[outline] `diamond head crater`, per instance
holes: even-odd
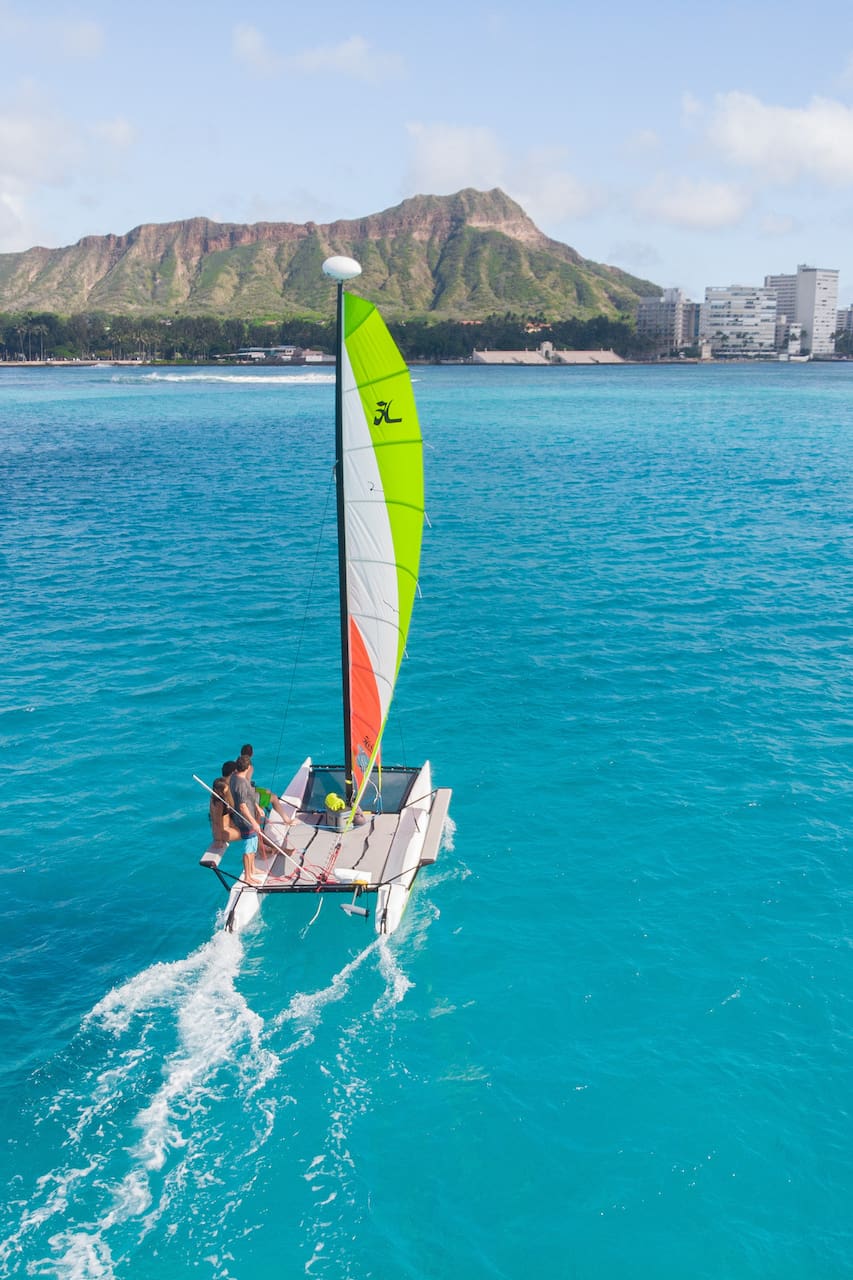
[[[451,196],[420,195],[363,218],[327,223],[219,223],[201,217],[161,224],[143,224],[122,235],[87,236],[70,246],[0,254],[0,358],[13,359],[139,351],[160,356],[202,358],[252,342],[288,341],[322,346],[332,317],[333,297],[320,268],[324,259],[336,254],[357,258],[364,270],[359,285],[391,321],[409,358],[460,358],[476,344],[514,346],[535,321],[538,332],[572,345],[606,346],[627,351],[636,340],[632,322],[638,298],[660,290],[654,283],[582,257],[574,248],[545,236],[517,203],[497,188],[486,193],[467,188]]]

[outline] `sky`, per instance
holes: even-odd
[[[794,272],[798,263],[840,269],[839,305],[853,304],[853,4],[837,0],[696,4],[540,0],[532,5],[440,0],[418,6],[375,0],[311,5],[256,0],[250,5],[156,0],[121,6],[99,0],[31,5],[0,0],[0,252],[72,244],[84,235],[121,234],[142,223],[204,216],[220,221],[326,222],[379,212],[411,196],[499,186],[517,201],[544,232],[580,252],[701,300],[706,285],[761,284],[765,274]]]

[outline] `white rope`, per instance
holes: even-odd
[[[318,918],[324,902],[324,897],[320,896],[319,903],[317,909],[313,917],[308,923],[300,932],[300,939],[303,940],[306,936],[308,932]]]
[[[321,883],[320,877],[306,867],[295,861],[283,846],[279,845],[261,830],[260,838],[284,857],[287,862],[291,863],[294,869],[299,873],[305,871],[317,884]],[[245,822],[244,816],[240,814],[200,778],[196,775],[192,775],[194,780],[221,803],[236,817]]]

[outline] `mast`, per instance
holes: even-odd
[[[353,792],[353,771],[351,722],[352,718],[347,585],[347,560],[344,489],[343,416],[344,282],[361,274],[361,266],[353,259],[335,255],[323,262],[323,272],[337,282],[336,331],[335,460],[337,515],[338,563],[341,648],[342,694],[344,751],[345,799],[351,803]]]
[[[337,510],[337,530],[341,652],[345,801],[351,803],[353,791],[353,771],[351,755],[351,702],[348,611],[347,602],[347,573],[343,462],[343,400],[342,382],[344,309],[343,282],[339,279],[337,286],[335,425],[335,467]]]

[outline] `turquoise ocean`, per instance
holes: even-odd
[[[401,930],[385,943],[330,900],[272,898],[242,936],[222,932],[223,889],[197,861],[208,840],[207,801],[191,774],[211,780],[246,739],[255,746],[258,782],[282,788],[306,754],[323,763],[340,758],[331,376],[327,370],[0,369],[0,746],[3,752],[0,965],[1,1081],[0,1277],[249,1280],[304,1276],[334,1280],[832,1280],[853,1275],[853,895],[851,891],[853,366],[766,366],[575,369],[415,369],[426,451],[427,510],[421,590],[385,748],[388,761],[433,764],[435,781],[455,792],[440,858],[419,880]]]

